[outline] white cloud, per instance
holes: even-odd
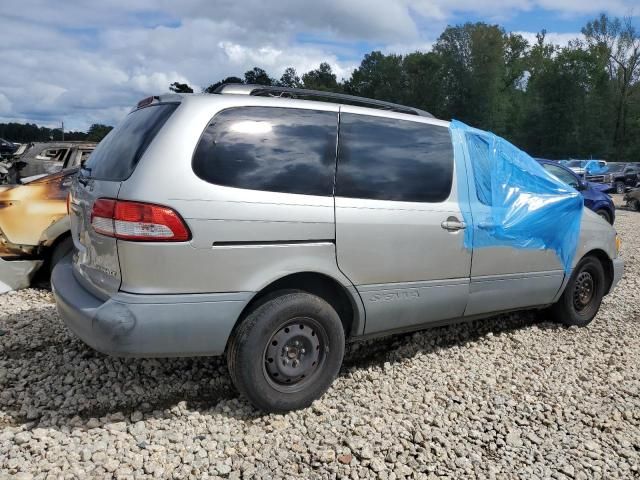
[[[563,47],[568,45],[569,42],[578,39],[582,37],[581,32],[568,33],[546,32],[545,39],[546,42]],[[531,46],[537,42],[536,32],[517,31],[513,32],[520,35],[524,37],[529,43]]]
[[[360,45],[374,45],[386,52],[404,53],[428,49],[442,29],[455,15],[467,13],[493,19],[528,11],[541,6],[562,15],[593,13],[604,10],[617,15],[629,14],[636,0],[487,0],[483,2],[464,0],[329,0],[322,1],[276,0],[215,1],[207,0],[108,0],[88,3],[80,0],[57,2],[41,0],[1,0],[0,5],[0,56],[3,60],[3,73],[0,77],[0,118],[55,124],[63,118],[69,127],[83,129],[95,122],[114,124],[142,97],[167,90],[170,83],[177,81],[201,88],[230,75],[240,76],[251,67],[260,66],[277,78],[287,66],[294,66],[301,74],[328,60],[339,78],[346,78],[361,59]],[[555,43],[563,44],[578,34],[550,33],[547,37]],[[522,32],[530,40],[535,39],[534,33]]]

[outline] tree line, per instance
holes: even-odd
[[[260,84],[340,92],[404,104],[429,111],[439,118],[456,119],[502,136],[534,156],[556,159],[567,158],[598,158],[616,161],[640,161],[640,36],[629,18],[611,18],[603,14],[583,26],[581,36],[561,47],[551,42],[543,30],[531,44],[522,35],[505,31],[502,27],[479,22],[446,27],[429,52],[418,51],[404,55],[374,51],[367,53],[349,78],[339,80],[328,63],[321,63],[318,68],[299,75],[293,67],[287,68],[280,78],[274,78],[261,68],[255,66],[241,77],[231,76],[209,85],[203,92],[212,93],[223,83]],[[12,123],[0,125],[0,137],[19,142],[60,139],[62,133],[57,129]],[[65,132],[65,139],[99,141],[112,127],[93,124],[88,132]],[[188,84],[175,82],[168,88],[174,92],[194,92]]]
[[[429,52],[418,51],[404,55],[375,51],[367,53],[348,79],[338,80],[327,62],[301,76],[292,68],[287,68],[280,78],[274,78],[257,66],[246,72],[242,78],[233,76],[222,79],[204,89],[208,94],[224,83],[240,83],[297,87],[345,93],[404,104],[429,111],[439,118],[456,119],[502,136],[534,156],[556,159],[567,158],[598,158],[621,161],[640,161],[640,37],[629,18],[611,18],[603,14],[584,25],[580,36],[563,47],[552,43],[543,30],[532,44],[519,34],[508,32],[496,24],[474,23],[447,27]],[[173,83],[172,91],[193,91],[187,84]]]
[[[51,128],[39,126],[35,124],[29,123],[24,124],[12,122],[13,123],[0,123],[0,137],[13,142],[20,143],[59,141],[63,140],[63,133],[61,128]],[[64,131],[64,141],[79,141],[98,142],[112,130],[112,126],[100,124],[92,124],[87,132],[77,131]]]

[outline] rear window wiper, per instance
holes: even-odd
[[[80,173],[78,176],[78,180],[82,185],[86,186],[88,182],[89,176],[87,176],[83,175],[83,171],[88,171],[86,172],[90,175],[92,171],[92,168],[81,165],[80,169]]]

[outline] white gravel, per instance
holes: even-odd
[[[565,328],[521,314],[355,345],[349,353],[341,375],[329,392],[309,409],[284,415],[260,415],[233,391],[222,359],[135,360],[112,359],[93,351],[69,334],[57,316],[49,291],[31,289],[0,296],[0,478],[283,478],[379,478],[383,479],[452,477],[461,478],[640,478],[640,277],[640,212],[618,211],[617,228],[621,234],[627,273],[616,291],[607,297],[595,322],[586,329]]]

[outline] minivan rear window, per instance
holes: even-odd
[[[100,142],[89,158],[83,170],[84,175],[94,179],[110,181],[122,181],[127,179],[133,172],[141,157],[155,136],[178,106],[178,103],[163,103],[150,106],[133,111]]]
[[[335,159],[338,118],[337,112],[275,107],[240,107],[225,110],[217,114],[203,133],[193,157],[193,170],[201,179],[214,184],[238,188],[285,193],[324,196],[332,196],[335,170]]]

